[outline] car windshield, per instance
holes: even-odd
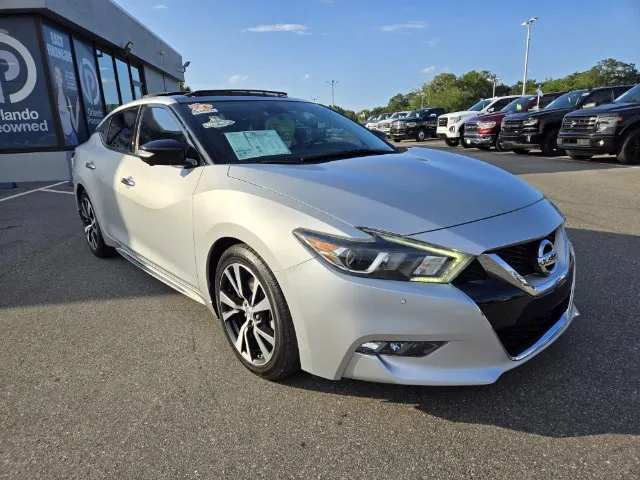
[[[414,119],[422,117],[425,112],[424,110],[413,110],[415,111],[411,111],[407,116],[403,118],[410,119]]]
[[[531,96],[529,97],[524,97],[518,98],[513,101],[504,107],[500,112],[515,113],[525,111],[530,103],[536,100],[536,96]]]
[[[614,100],[614,103],[625,103],[623,102],[635,103],[640,102],[640,83]]]
[[[306,161],[336,160],[340,158],[398,152],[394,148],[359,124],[322,105],[309,102],[281,100],[223,100],[212,102],[197,102],[178,105],[184,116],[208,146],[214,158],[222,160],[226,163],[302,163]]]
[[[484,109],[492,100],[490,99],[485,99],[487,100],[482,100],[477,103],[468,109],[468,111],[480,111]]]
[[[576,106],[582,98],[588,94],[588,90],[584,89],[582,90],[577,90],[569,92],[557,98],[546,107],[545,106],[545,110],[561,109],[566,108],[571,108]]]

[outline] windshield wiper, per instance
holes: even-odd
[[[373,149],[360,149],[356,149],[344,151],[323,153],[299,158],[303,163],[312,162],[320,160],[343,159],[372,155],[394,154],[399,152],[393,150]]]
[[[267,164],[301,164],[303,160],[299,157],[294,157],[278,155],[273,155],[260,158],[260,163]]]

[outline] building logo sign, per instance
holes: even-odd
[[[85,94],[85,98],[94,106],[101,104],[100,97],[100,90],[99,90],[97,74],[95,68],[92,63],[88,58],[82,58],[80,69],[80,80],[83,91]]]
[[[6,63],[7,68],[4,73],[0,77],[0,103],[16,103],[20,102],[28,97],[35,87],[37,78],[35,62],[32,56],[26,47],[18,40],[4,33],[0,33],[0,61]],[[16,80],[20,74],[22,68],[26,68],[26,80],[19,90],[13,93],[5,94],[3,84],[7,84]],[[8,46],[17,52],[22,61],[11,51],[4,49]]]

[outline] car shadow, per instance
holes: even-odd
[[[640,237],[569,228],[569,234],[576,249],[577,259],[577,278],[576,303],[582,314],[555,344],[524,365],[503,375],[494,385],[468,387],[424,387],[378,384],[349,380],[333,382],[302,373],[286,382],[287,386],[332,394],[371,398],[393,403],[412,405],[417,411],[452,422],[487,425],[549,437],[575,437],[604,434],[640,435],[640,350],[639,346],[640,324],[637,320],[640,316]]]

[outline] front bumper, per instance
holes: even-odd
[[[465,385],[493,383],[504,373],[528,361],[555,341],[578,314],[573,300],[575,268],[562,284],[563,291],[550,290],[549,295],[563,295],[562,304],[558,299],[545,296],[538,297],[542,303],[532,304],[527,308],[532,311],[551,302],[563,309],[540,338],[517,355],[508,354],[489,318],[494,314],[472,299],[471,294],[451,284],[432,284],[375,280],[344,275],[331,269],[315,258],[276,274],[288,302],[296,326],[302,368],[310,373],[331,379],[349,378],[388,383],[424,385]],[[356,353],[357,346],[370,341],[417,341],[448,342],[443,346],[425,357],[405,357]]]
[[[470,133],[464,132],[464,140],[465,144],[472,146],[479,145],[488,146],[492,146],[495,142],[497,134],[488,134]]]
[[[543,142],[544,137],[543,134],[537,133],[524,133],[517,136],[507,136],[501,135],[500,138],[505,149],[539,149]]]
[[[452,139],[459,139],[459,126],[462,124],[454,124],[446,126],[437,126],[436,133],[439,138],[443,139],[447,138]]]
[[[608,154],[615,155],[617,152],[617,144],[615,136],[575,134],[561,133],[558,135],[557,143],[560,148],[578,153],[582,153],[594,155],[603,154]]]

